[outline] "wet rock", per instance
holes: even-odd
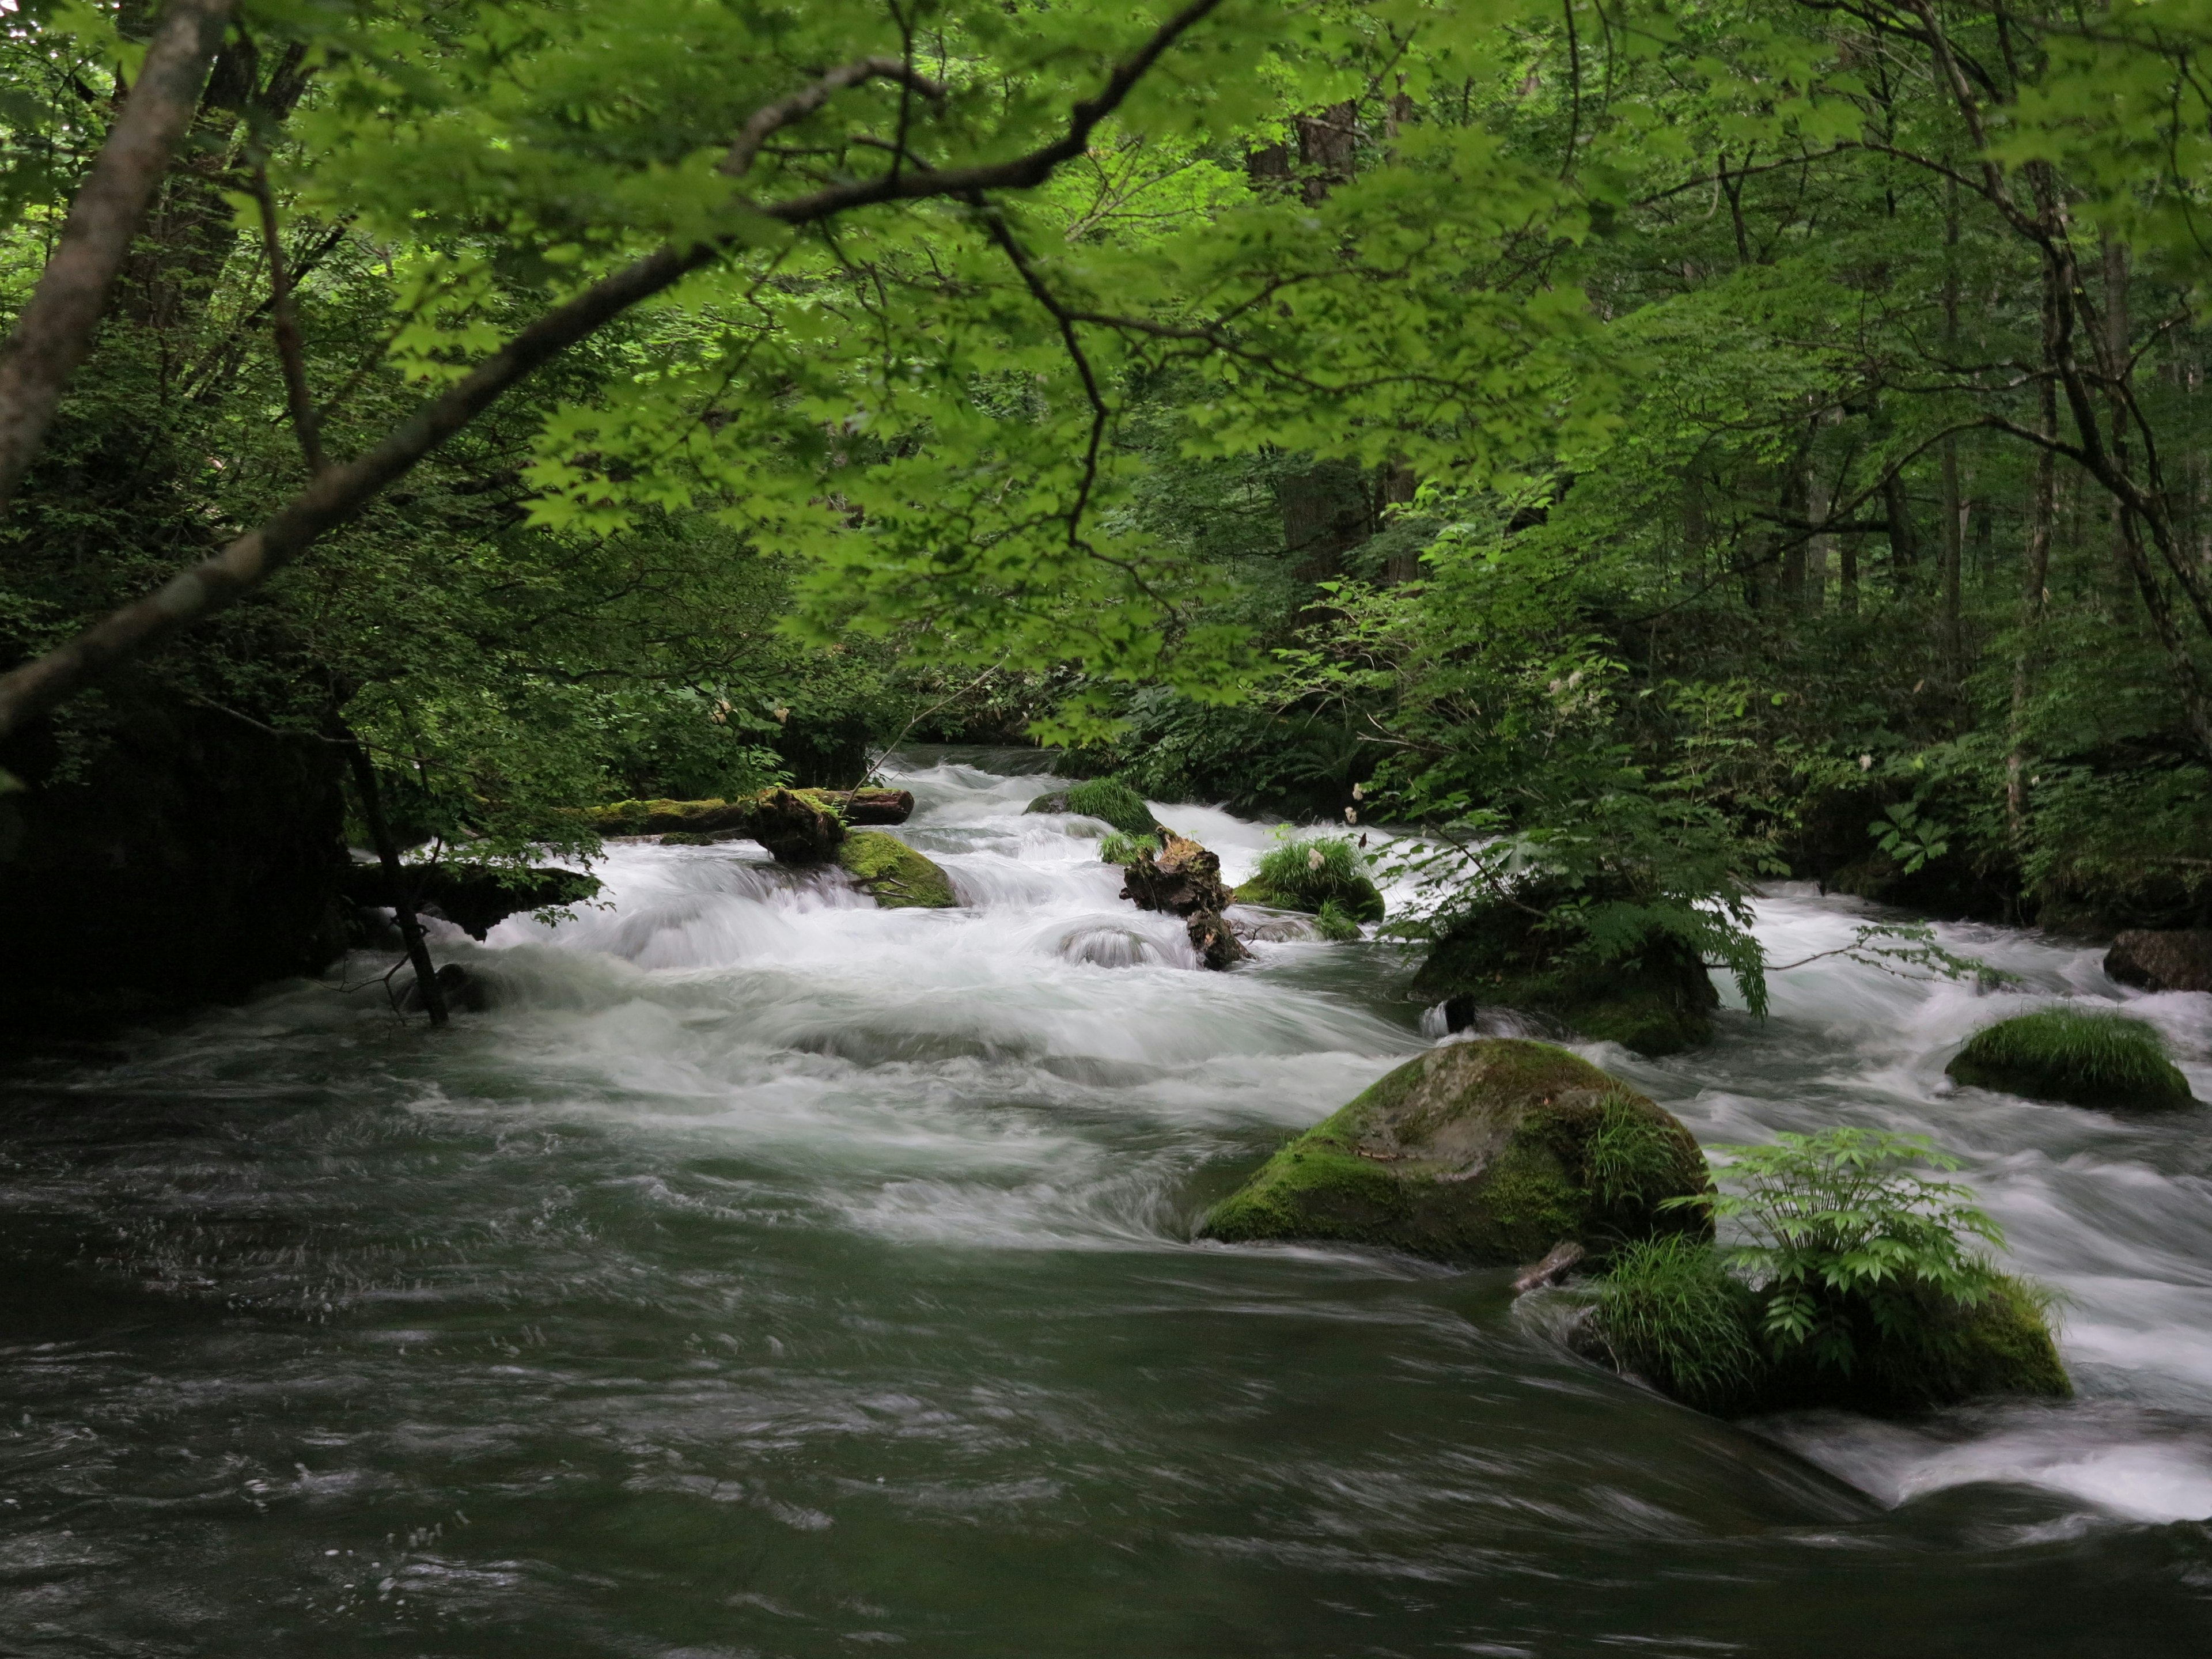
[[[1443,1003],[1449,1030],[1469,1030],[1481,1008],[1502,1006],[1553,1018],[1588,1038],[1617,1042],[1643,1055],[1671,1054],[1710,1041],[1719,995],[1698,954],[1672,937],[1652,938],[1635,954],[1603,963],[1569,955],[1540,927],[1544,906],[1539,893],[1531,906],[1538,914],[1498,904],[1464,921],[1436,942],[1413,981],[1413,993],[1426,1004]]]
[[[836,850],[836,860],[853,878],[855,885],[870,893],[881,908],[945,908],[957,907],[958,902],[949,877],[942,868],[896,838],[880,830],[861,830],[848,832]]]
[[[1216,970],[1224,970],[1250,956],[1218,911],[1202,910],[1192,913],[1186,920],[1187,933],[1204,967]]]
[[[779,788],[767,792],[752,804],[748,831],[781,863],[811,866],[831,860],[846,834],[845,826],[836,812],[810,793]]]
[[[1169,831],[1165,836],[1157,854],[1139,847],[1126,866],[1121,896],[1143,908],[1188,917],[1202,911],[1218,914],[1234,902],[1233,896],[1221,878],[1218,857],[1195,842]]]
[[[2168,1060],[2162,1038],[2148,1024],[2114,1012],[2061,1006],[2046,1008],[1992,1024],[1975,1033],[1946,1067],[1947,1074],[1960,1084],[2046,1101],[2098,1108],[2169,1108],[2196,1104],[2188,1080]]]
[[[1127,835],[1153,835],[1160,830],[1144,799],[1126,784],[1114,779],[1094,779],[1035,799],[1024,811],[1030,813],[1068,813],[1096,818]]]
[[[602,884],[594,878],[569,871],[541,867],[519,871],[442,863],[403,865],[402,874],[417,912],[437,915],[459,926],[481,942],[490,928],[514,914],[566,907],[587,901],[598,895]],[[398,904],[380,865],[357,864],[346,866],[341,879],[345,898],[356,906],[391,908]]]
[[[436,969],[434,979],[449,1012],[482,1012],[489,1006],[490,999],[486,983],[480,976],[473,975],[459,964],[448,963]],[[399,998],[400,1011],[410,1013],[423,1012],[425,1005],[420,983],[410,978]]]
[[[1441,1045],[1391,1073],[1319,1126],[1292,1140],[1204,1220],[1201,1235],[1226,1241],[1306,1240],[1370,1243],[1466,1265],[1511,1266],[1533,1261],[1566,1240],[1600,1257],[1621,1240],[1674,1231],[1702,1236],[1711,1224],[1698,1208],[1661,1209],[1664,1200],[1710,1189],[1705,1159],[1682,1125],[1650,1099],[1563,1048],[1521,1039],[1491,1039]]]
[[[2212,929],[2179,929],[2172,930],[2136,930],[2120,933],[2108,951],[2103,963],[2106,973],[2118,982],[2154,991],[2212,992]]]

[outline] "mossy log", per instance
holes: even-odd
[[[1600,1257],[1622,1240],[1669,1231],[1703,1236],[1711,1222],[1697,1206],[1662,1209],[1666,1200],[1705,1193],[1711,1185],[1704,1158],[1683,1125],[1645,1097],[1562,1048],[1516,1038],[1443,1044],[1392,1072],[1320,1125],[1293,1139],[1205,1218],[1200,1235],[1228,1242],[1303,1240],[1368,1243],[1464,1265],[1510,1266],[1530,1262],[1568,1240]]]
[[[1443,1003],[1449,1030],[1465,1030],[1480,1006],[1501,1006],[1549,1017],[1590,1039],[1616,1042],[1642,1054],[1659,1057],[1709,1042],[1719,995],[1698,954],[1673,938],[1653,939],[1634,955],[1603,963],[1568,955],[1538,925],[1542,909],[1540,894],[1530,903],[1536,915],[1515,907],[1496,906],[1463,921],[1437,942],[1413,981],[1413,994],[1427,1003]]]
[[[836,849],[836,861],[852,877],[855,885],[868,892],[881,908],[956,908],[958,902],[949,877],[941,867],[896,838],[880,830],[861,830],[849,832]]]
[[[755,816],[772,796],[791,793],[852,827],[902,823],[911,814],[915,802],[911,792],[890,789],[831,790],[826,789],[769,790],[734,799],[677,800],[662,799],[621,801],[589,810],[586,814],[604,835],[752,836]]]
[[[513,914],[568,906],[589,900],[599,893],[602,885],[596,878],[565,870],[538,867],[520,872],[440,863],[404,865],[402,872],[416,909],[440,915],[482,941],[492,927]],[[362,907],[394,908],[397,901],[380,865],[351,865],[343,872],[342,890],[350,902]]]
[[[1993,1024],[1976,1032],[1945,1070],[1959,1084],[2046,1101],[2096,1108],[2172,1108],[2197,1104],[2187,1079],[2170,1061],[2159,1033],[2146,1023],[2116,1012],[2051,1006]]]

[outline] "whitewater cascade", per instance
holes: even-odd
[[[1790,1652],[1990,1653],[2194,1652],[2212,1574],[2212,1109],[2141,1120],[1952,1090],[1942,1065],[1975,1026],[2062,994],[2121,1002],[2164,1030],[2200,1097],[2212,1100],[2212,997],[2130,993],[2104,978],[2098,951],[2002,927],[1943,927],[1942,941],[2018,976],[2000,995],[1829,958],[1776,978],[1770,1020],[1724,1013],[1714,1047],[1658,1063],[1585,1046],[1712,1143],[1851,1122],[1928,1133],[1960,1156],[2023,1270],[2063,1293],[2061,1346],[2081,1396],[2070,1405],[1985,1405],[1904,1425],[1822,1415],[1728,1426],[1658,1400],[1568,1355],[1498,1272],[1462,1273],[1368,1251],[1193,1245],[1193,1221],[1265,1154],[1429,1042],[1396,946],[1263,937],[1233,972],[1200,973],[1180,921],[1123,903],[1091,821],[1023,811],[1054,782],[1018,752],[915,751],[888,769],[918,803],[899,835],[949,871],[963,908],[880,911],[839,874],[780,868],[752,844],[611,847],[605,905],[434,941],[494,994],[436,1039],[393,1018],[380,992],[302,981],[114,1052],[42,1060],[9,1076],[0,1225],[9,1254],[0,1430],[0,1651],[828,1656],[877,1645],[951,1656]],[[1847,943],[1863,908],[1789,885],[1758,906],[1770,957],[1790,961]],[[1275,832],[1217,810],[1154,805],[1243,878]]]

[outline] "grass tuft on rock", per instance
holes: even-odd
[[[1334,897],[1323,902],[1315,916],[1315,931],[1321,939],[1328,942],[1355,942],[1364,937],[1358,922],[1340,905]]]
[[[1333,902],[1346,919],[1356,923],[1382,921],[1385,914],[1384,901],[1365,871],[1366,860],[1349,837],[1324,837],[1282,842],[1264,854],[1253,877],[1236,891],[1236,902],[1319,915],[1325,906]]]
[[[1633,1242],[1617,1252],[1596,1286],[1593,1319],[1616,1368],[1638,1375],[1662,1393],[1702,1410],[1725,1411],[1753,1395],[1767,1364],[1756,1337],[1757,1303],[1749,1285],[1729,1270],[1723,1255],[1705,1240],[1679,1234]]]
[[[1066,811],[1097,819],[1129,836],[1155,835],[1157,827],[1148,805],[1134,790],[1116,778],[1091,780],[1071,787],[1066,793]]]
[[[2119,1013],[2061,1006],[1998,1022],[1976,1033],[1945,1069],[1955,1082],[2036,1099],[2097,1108],[2131,1107],[2170,1108],[2195,1103],[2187,1079],[2169,1060],[2162,1038],[2148,1023]]]
[[[1106,836],[1100,847],[1101,861],[1117,866],[1126,866],[1134,863],[1142,855],[1148,854],[1157,857],[1161,849],[1159,836],[1151,834],[1131,834],[1117,830]]]

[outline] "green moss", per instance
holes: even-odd
[[[1504,1039],[1443,1046],[1394,1071],[1328,1119],[1289,1143],[1206,1218],[1201,1232],[1228,1242],[1296,1239],[1369,1243],[1457,1263],[1505,1265],[1533,1261],[1564,1239],[1578,1239],[1600,1256],[1623,1237],[1706,1225],[1696,1212],[1660,1212],[1663,1199],[1705,1190],[1705,1163],[1686,1131],[1658,1107],[1574,1054],[1549,1044]],[[1586,1149],[1607,1123],[1607,1100],[1671,1156],[1671,1180],[1653,1170],[1647,1191],[1593,1192],[1585,1174]]]
[[[836,849],[836,862],[884,908],[955,908],[958,902],[945,872],[896,837],[877,830],[851,830]]]
[[[1253,878],[1238,889],[1234,896],[1237,902],[1318,914],[1332,902],[1348,919],[1356,923],[1381,921],[1385,915],[1384,900],[1364,869],[1364,860],[1347,837],[1327,837],[1281,843],[1263,854]]]
[[[1157,856],[1160,850],[1159,837],[1152,834],[1134,835],[1116,831],[1106,836],[1101,844],[1100,855],[1102,861],[1118,866],[1126,866],[1135,862],[1142,853]]]
[[[1147,805],[1133,789],[1115,778],[1089,780],[1071,788],[1066,794],[1066,811],[1102,820],[1115,829],[1135,836],[1156,833],[1157,825]]]
[[[1945,1070],[1958,1083],[2045,1100],[2094,1107],[2176,1107],[2195,1103],[2187,1080],[2169,1060],[2159,1034],[2144,1022],[2118,1014],[2059,1006],[1990,1024],[1975,1034]]]
[[[1334,898],[1324,902],[1316,915],[1315,927],[1319,937],[1328,942],[1354,942],[1364,937],[1358,922],[1339,906]]]

